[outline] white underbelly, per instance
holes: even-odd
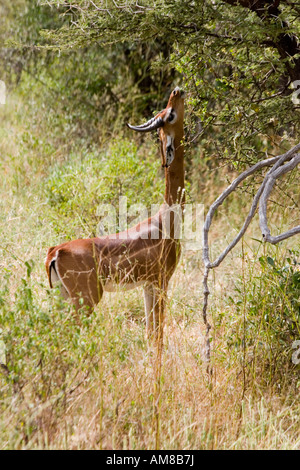
[[[107,281],[104,287],[104,291],[108,292],[112,292],[125,291],[133,289],[142,285],[146,282],[145,281],[141,281],[128,283],[117,283],[113,281]]]

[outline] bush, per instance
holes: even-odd
[[[238,359],[251,370],[255,377],[260,376],[263,382],[284,383],[296,376],[300,367],[292,363],[293,342],[299,339],[300,331],[300,273],[299,252],[295,250],[289,250],[289,254],[281,259],[279,250],[272,257],[268,255],[260,256],[248,279],[240,279],[235,287],[236,296],[229,298],[229,303],[233,311],[230,323],[227,342],[230,352],[237,355]]]

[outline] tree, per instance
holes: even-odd
[[[67,9],[65,14],[72,15],[72,22],[55,31],[47,30],[42,33],[54,49],[72,50],[76,48],[90,47],[93,43],[104,48],[110,46],[136,50],[137,55],[148,62],[140,79],[135,66],[131,70],[133,87],[141,85],[140,92],[144,94],[153,93],[157,75],[150,79],[152,73],[167,66],[169,72],[176,70],[173,76],[174,80],[181,80],[189,92],[191,141],[195,142],[197,136],[202,136],[202,147],[207,153],[236,162],[255,162],[267,151],[277,145],[285,147],[288,140],[297,140],[299,136],[299,105],[291,101],[292,83],[300,79],[299,14],[299,6],[294,2],[254,0],[220,0],[195,2],[171,0],[162,0],[146,2],[82,1],[71,2],[51,0],[46,3]],[[170,75],[164,82],[164,86],[173,85]],[[133,62],[140,65],[139,59]]]

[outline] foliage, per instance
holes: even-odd
[[[96,139],[101,125],[101,132],[113,131],[118,121],[124,127],[124,119],[139,120],[141,112],[146,117],[163,106],[170,88],[180,81],[189,92],[188,127],[187,137],[193,146],[201,135],[202,152],[234,163],[255,161],[278,145],[284,149],[299,138],[299,116],[297,103],[292,100],[292,82],[300,78],[299,23],[297,6],[290,2],[277,2],[276,7],[270,2],[250,8],[250,2],[221,1],[181,2],[174,0],[139,3],[95,0],[71,2],[53,0],[37,5],[27,0],[19,0],[13,11],[6,1],[3,7],[8,16],[6,23],[10,33],[4,37],[7,45],[14,46],[2,50],[8,75],[14,71],[19,80],[22,73],[29,73],[44,83],[48,104],[67,115],[79,127],[78,132]],[[15,58],[14,66],[9,58],[12,53]],[[12,27],[16,21],[19,26],[15,32]]]
[[[80,136],[98,142],[99,138],[106,134],[110,136],[122,126],[123,132],[125,121],[139,119],[141,112],[146,117],[155,110],[163,106],[167,94],[166,87],[172,80],[173,69],[167,65],[155,71],[149,64],[157,57],[169,55],[169,46],[162,41],[150,46],[146,44],[139,45],[130,42],[113,46],[96,43],[79,49],[71,47],[67,50],[47,48],[45,39],[41,38],[40,31],[55,29],[71,26],[76,18],[68,6],[56,4],[52,6],[50,1],[43,5],[29,0],[19,0],[13,9],[10,2],[5,1],[1,7],[3,11],[2,22],[0,29],[0,36],[3,45],[0,49],[2,60],[0,67],[0,74],[7,84],[13,86],[20,83],[24,93],[31,95],[39,102],[47,103],[48,110],[58,121],[58,116],[64,116],[70,127],[76,128],[76,137]]]
[[[2,62],[0,69],[4,79],[8,82],[19,82],[24,70],[35,74],[37,67],[48,65],[50,54],[41,53],[36,49],[36,44],[40,39],[39,33],[41,28],[58,28],[62,26],[63,21],[59,14],[60,10],[52,8],[48,6],[42,6],[37,2],[33,2],[25,0],[18,0],[14,2],[3,0],[0,7],[0,34],[1,42],[0,55]],[[16,45],[22,43],[22,51]]]
[[[71,154],[66,162],[54,164],[46,181],[43,182],[47,203],[53,210],[52,222],[58,234],[65,233],[68,238],[74,236],[74,221],[80,220],[85,232],[91,236],[99,235],[96,228],[101,220],[99,216],[106,216],[100,213],[102,205],[109,204],[116,210],[117,224],[119,219],[119,197],[126,197],[128,208],[137,205],[142,205],[149,211],[152,203],[160,203],[163,197],[163,178],[158,174],[159,165],[158,158],[150,153],[145,155],[145,147],[140,152],[135,145],[125,140],[121,142],[111,142],[106,151],[101,153],[96,151],[77,154]],[[141,187],[145,188],[143,193],[139,192]],[[61,223],[56,223],[58,215]],[[147,171],[144,170],[147,163]]]
[[[243,1],[243,8],[228,1],[179,2],[175,0],[165,1],[143,3],[127,2],[121,5],[116,2],[91,2],[71,2],[70,7],[75,20],[69,27],[65,26],[58,31],[44,30],[43,37],[51,41],[55,50],[88,47],[92,44],[111,45],[121,45],[130,37],[132,42],[148,44],[155,48],[164,40],[169,46],[167,59],[176,70],[189,93],[190,112],[194,125],[200,126],[200,133],[205,140],[201,143],[209,153],[213,153],[220,158],[229,158],[232,162],[243,161],[253,161],[277,144],[286,145],[288,139],[299,139],[299,113],[294,114],[297,107],[291,100],[291,83],[300,77],[300,49],[296,46],[300,23],[295,21],[299,14],[296,5],[283,2],[274,10],[262,6],[256,10]],[[157,56],[149,58],[151,67],[155,69],[162,67],[166,58]],[[66,2],[60,1],[58,5],[63,6]],[[189,127],[191,133],[192,125],[191,121]]]
[[[295,250],[290,250],[287,256],[282,259],[282,255],[277,248],[273,256],[267,255],[260,256],[250,272],[250,280],[241,277],[235,286],[235,296],[229,296],[229,302],[234,311],[233,317],[228,319],[227,332],[229,351],[233,354],[238,354],[246,369],[262,381],[280,385],[290,377],[298,378],[299,366],[292,363],[291,358],[291,353],[294,341],[298,340],[300,332],[300,287],[299,252]]]

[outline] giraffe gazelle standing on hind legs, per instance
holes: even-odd
[[[128,126],[137,132],[149,132],[155,129],[159,129],[162,163],[165,168],[165,200],[157,213],[152,217],[123,232],[98,238],[72,240],[49,249],[46,259],[46,267],[51,287],[58,284],[63,297],[71,300],[77,311],[83,306],[93,308],[101,299],[104,291],[115,291],[118,285],[128,290],[143,284],[144,292],[146,323],[148,336],[162,339],[165,302],[169,280],[174,272],[180,256],[180,242],[176,234],[178,221],[178,217],[172,209],[179,201],[181,210],[184,205],[184,149],[183,145],[184,93],[177,86],[171,94],[166,108],[142,126]],[[166,237],[166,222],[169,230]]]

